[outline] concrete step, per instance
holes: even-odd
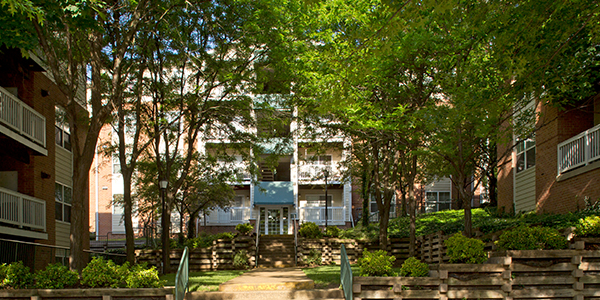
[[[307,290],[288,290],[266,291],[249,291],[227,292],[193,292],[187,293],[185,299],[188,300],[199,300],[203,299],[208,300],[270,300],[308,300],[319,299],[323,300],[328,299],[336,299],[343,300],[343,294],[341,290],[337,289],[309,289]]]

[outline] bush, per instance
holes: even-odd
[[[232,239],[236,236],[230,232],[225,232],[221,233],[212,235],[203,233],[202,235],[195,238],[189,239],[184,242],[184,246],[186,246],[191,249],[202,248],[207,248],[212,246],[214,240],[223,239]]]
[[[484,263],[488,259],[486,251],[484,249],[484,243],[480,240],[466,237],[461,233],[457,233],[447,240],[444,243],[447,248],[447,254],[450,258],[450,263],[460,263],[479,264]]]
[[[249,235],[252,231],[255,228],[249,223],[241,223],[237,225],[236,226],[235,228],[240,234],[245,235]]]
[[[129,271],[126,277],[126,288],[164,288],[164,282],[160,280],[158,272],[154,266],[148,268],[146,263],[133,266]]]
[[[321,238],[322,236],[322,232],[321,232],[319,227],[313,222],[306,222],[301,225],[299,230],[298,232],[302,237],[309,238]]]
[[[69,270],[69,268],[59,263],[54,264],[49,264],[44,270],[40,270],[35,273],[34,276],[36,283],[36,288],[45,289],[62,289],[66,287],[72,287],[76,285],[79,280],[79,276],[77,272]]]
[[[563,249],[567,247],[567,239],[559,233],[556,229],[545,227],[533,227],[521,226],[505,232],[500,236],[498,241],[495,242],[498,247],[505,250],[528,250],[551,249]]]
[[[94,288],[109,288],[124,287],[127,276],[128,263],[127,263],[120,267],[115,264],[112,260],[105,260],[101,257],[94,257],[90,263],[82,270],[81,279],[81,284]]]
[[[575,234],[579,237],[600,237],[600,216],[589,216],[583,219],[580,219],[575,229]]]
[[[250,262],[248,252],[244,249],[243,249],[239,251],[234,255],[233,264],[236,269],[246,269],[250,267]]]
[[[325,233],[326,236],[329,237],[337,238],[340,237],[341,231],[337,226],[328,226]]]
[[[429,264],[422,262],[414,257],[410,257],[404,261],[401,268],[400,275],[404,277],[425,277],[429,275]]]
[[[308,255],[303,258],[303,263],[308,266],[312,266],[321,265],[322,263],[322,252],[317,249],[311,249]]]
[[[360,268],[360,276],[396,276],[392,269],[393,262],[397,259],[393,256],[388,256],[386,251],[382,250],[378,250],[373,252],[365,251],[363,253],[363,257],[358,259],[358,263]]]
[[[33,275],[30,271],[29,267],[25,266],[21,261],[17,262],[14,262],[5,267],[5,273],[4,278],[1,284],[4,288],[25,289],[29,288],[33,286],[34,279]]]

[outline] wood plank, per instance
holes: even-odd
[[[401,298],[420,299],[438,299],[440,296],[440,292],[437,290],[404,290],[400,293],[401,297]]]
[[[470,280],[460,280],[456,278],[448,278],[447,282],[449,286],[464,286],[487,285],[502,285],[507,283],[508,281],[507,280],[502,278],[503,277],[487,277],[483,278],[479,278]]]
[[[483,298],[490,299],[504,299],[506,296],[506,294],[499,290],[449,290],[447,293],[448,298],[461,299]]]
[[[543,285],[564,284],[573,284],[577,280],[571,276],[525,276],[523,277],[515,277],[512,281],[512,285]]]
[[[571,289],[525,289],[521,290],[514,290],[509,293],[511,297],[516,298],[550,298],[555,297],[560,298],[569,297],[575,297],[576,292]]]
[[[362,290],[358,295],[354,294],[355,298],[357,296],[361,298],[379,299],[394,298],[396,294],[391,290]]]
[[[577,269],[577,265],[569,263],[558,263],[547,267],[541,267],[531,266],[520,264],[512,264],[508,269],[514,272],[535,272],[564,271],[569,272]]]
[[[497,264],[439,264],[439,270],[448,270],[449,273],[467,273],[488,272],[503,272],[505,269],[503,265]]]
[[[600,284],[600,275],[585,275],[579,279],[580,282],[588,284]]]

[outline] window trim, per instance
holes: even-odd
[[[55,220],[58,221],[71,224],[72,208],[73,190],[72,186],[69,186],[60,182],[55,182],[55,210],[56,208],[56,204],[60,204],[62,210],[60,219],[59,220],[55,214]],[[65,188],[67,188],[71,190],[70,195],[71,203],[67,203],[65,200]],[[60,187],[62,199],[57,199],[56,194],[56,188],[58,184]],[[65,209],[66,206],[70,207],[68,215],[68,220],[66,220],[65,215],[66,210]]]
[[[514,158],[515,164],[514,166],[516,173],[520,173],[527,170],[535,167],[536,163],[536,143],[535,136],[529,138],[523,139],[515,139],[515,145],[514,150],[515,156]],[[520,165],[519,156],[523,154],[523,167],[521,170],[519,167]],[[533,164],[530,165],[531,160],[530,159],[532,150],[533,152]],[[522,145],[522,149],[519,149],[520,145]]]

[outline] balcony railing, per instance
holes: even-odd
[[[299,207],[300,217],[301,222],[313,222],[319,225],[325,225],[325,207]],[[345,222],[345,212],[346,212],[344,207],[328,207],[328,211],[327,215],[328,223],[338,223]]]
[[[563,142],[558,145],[558,175],[572,169],[582,166],[584,166],[595,160],[600,159],[600,124],[575,136]]]
[[[18,133],[45,147],[46,147],[46,132],[45,117],[20,100],[5,89],[0,86],[0,121]]]
[[[206,218],[206,224],[234,224],[245,223],[251,218],[252,214],[252,208],[248,207],[231,207],[226,209],[218,209],[210,213]]]
[[[42,200],[10,190],[4,188],[0,188],[0,222],[16,225],[20,227],[28,227],[34,229],[40,229],[46,232],[46,202]]]
[[[328,167],[330,171],[329,172],[328,182],[342,181],[342,176],[339,168],[332,166],[321,165],[311,164],[307,164],[299,166],[299,180],[304,181],[315,181],[324,182],[324,168]]]

